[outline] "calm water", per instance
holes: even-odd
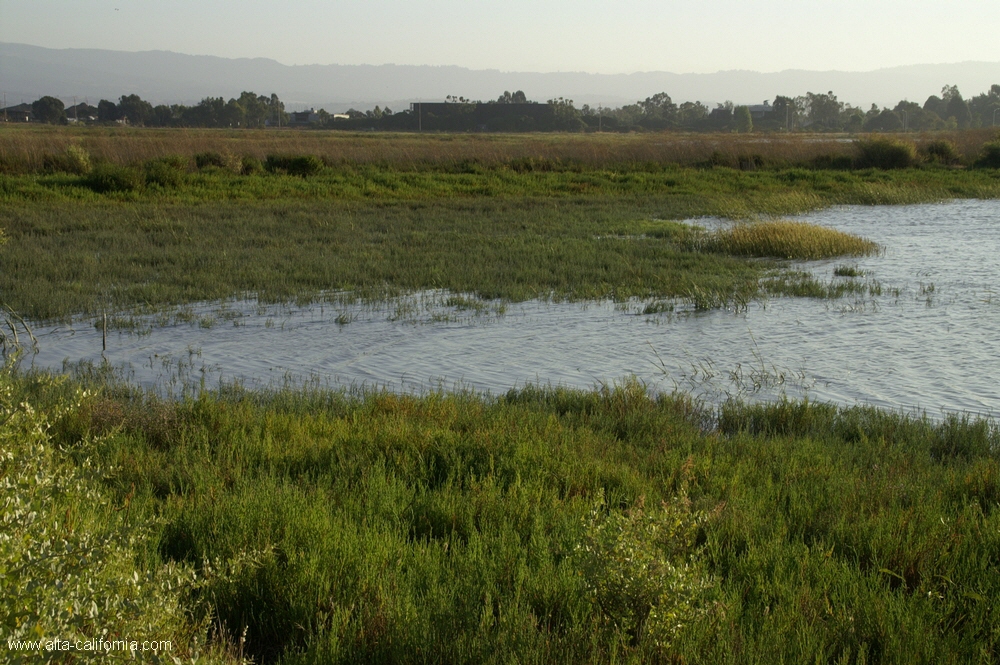
[[[801,219],[869,237],[887,248],[881,257],[806,263],[803,267],[830,281],[836,265],[853,264],[882,286],[882,295],[835,300],[777,299],[751,305],[747,311],[679,312],[653,316],[640,314],[646,302],[571,304],[528,302],[478,314],[445,305],[446,294],[424,294],[376,308],[358,305],[262,306],[249,301],[207,305],[185,311],[183,321],[164,326],[141,321],[137,332],[109,332],[106,360],[136,382],[167,391],[237,379],[256,387],[313,379],[330,385],[383,386],[405,390],[460,386],[497,393],[529,382],[589,388],[634,375],[659,390],[685,389],[713,401],[735,394],[766,399],[784,394],[846,404],[862,402],[891,408],[960,411],[992,414],[1000,411],[1000,201],[959,201],[940,204],[897,207],[842,207],[805,215]],[[100,331],[90,321],[35,330],[41,351],[29,361],[37,367],[62,368],[65,361],[102,362]]]

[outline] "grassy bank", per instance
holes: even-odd
[[[71,385],[4,373],[0,442],[15,455],[2,468],[31,471],[15,429],[41,417],[52,425],[43,439],[54,457],[41,467],[90,476],[85,487],[102,499],[77,504],[43,494],[36,504],[52,538],[103,537],[143,525],[148,531],[115,560],[123,576],[159,583],[180,571],[191,580],[157,597],[175,619],[156,630],[184,655],[211,624],[221,629],[206,660],[220,661],[240,650],[263,663],[658,662],[737,663],[782,662],[995,662],[999,656],[994,605],[1000,597],[997,512],[998,434],[995,423],[952,418],[941,424],[865,408],[841,409],[806,403],[727,407],[708,413],[682,396],[651,397],[635,383],[595,392],[527,389],[492,398],[469,394],[394,395],[305,392],[206,394],[192,401],[164,402],[110,386],[82,398]],[[75,629],[100,627],[112,619],[83,617]],[[95,477],[84,461],[106,470]]]

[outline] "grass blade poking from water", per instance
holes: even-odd
[[[715,232],[699,241],[701,250],[745,257],[769,257],[789,259],[810,260],[844,256],[858,256],[875,254],[881,249],[877,243],[851,234],[802,222],[778,220],[774,221],[741,223]]]

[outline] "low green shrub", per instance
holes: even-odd
[[[264,171],[264,165],[258,158],[251,156],[245,156],[241,159],[240,166],[240,171],[241,175],[253,175],[258,174]]]
[[[1000,139],[984,144],[982,148],[980,156],[975,163],[976,168],[995,168],[1000,169]]]
[[[192,593],[199,584],[193,567],[185,564],[139,565],[138,560],[148,549],[155,521],[135,523],[126,505],[116,509],[103,484],[110,471],[94,461],[95,442],[87,436],[66,450],[55,441],[50,431],[59,420],[72,418],[89,396],[78,388],[69,400],[42,404],[37,410],[22,400],[10,365],[0,368],[0,490],[5,498],[0,504],[0,621],[6,642],[22,642],[22,650],[11,650],[4,662],[58,662],[44,645],[53,641],[111,640],[152,639],[167,641],[170,645],[143,652],[143,663],[175,663],[183,656],[193,662],[220,662],[218,655],[199,661],[199,639],[207,635],[209,615],[201,610],[199,619],[192,616]],[[44,392],[59,392],[62,379],[41,377],[36,388]],[[109,658],[116,661],[128,651],[120,651]]]
[[[756,154],[749,154],[747,155],[741,155],[737,157],[737,164],[739,169],[743,171],[755,171],[765,167],[765,161],[762,155]]]
[[[142,189],[145,183],[144,174],[136,168],[107,163],[102,163],[93,168],[84,183],[94,191],[100,193],[131,192]]]
[[[284,173],[304,177],[317,174],[325,167],[321,159],[314,155],[269,155],[266,159],[264,166],[267,171],[274,173]]]
[[[915,146],[911,143],[889,138],[877,137],[855,141],[856,154],[854,164],[858,168],[893,169],[909,168],[917,163],[917,155]]]
[[[704,601],[712,584],[709,574],[697,555],[695,544],[701,514],[692,510],[686,495],[666,502],[658,509],[647,510],[641,503],[625,513],[608,509],[602,495],[589,516],[584,521],[584,537],[576,552],[590,598],[608,627],[633,646],[645,643],[652,648],[667,649],[688,625],[704,611]]]
[[[835,155],[829,154],[827,155],[821,155],[812,160],[811,166],[816,169],[827,170],[850,170],[854,165],[854,161],[850,155]]]
[[[212,151],[211,151],[194,154],[195,165],[199,170],[208,167],[215,167],[224,168],[226,165],[226,160],[222,154]]]
[[[164,188],[177,188],[183,183],[188,164],[185,158],[178,156],[168,156],[148,161],[144,167],[146,184],[157,185]]]
[[[955,144],[950,141],[944,140],[935,140],[921,147],[920,152],[927,162],[948,165],[953,165],[959,163],[960,155]]]
[[[43,169],[46,171],[55,171],[86,175],[91,169],[91,162],[89,153],[81,146],[74,144],[68,147],[64,153],[55,155],[49,154],[43,156]]]

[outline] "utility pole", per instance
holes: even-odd
[[[422,102],[418,102],[418,132],[422,133]]]

